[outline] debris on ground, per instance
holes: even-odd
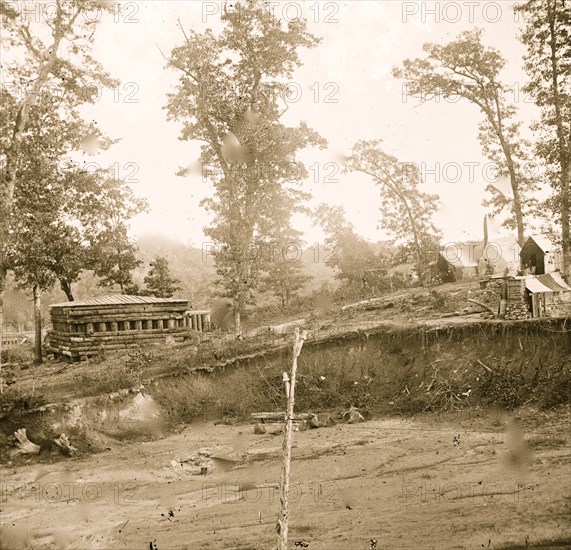
[[[40,450],[40,446],[31,442],[27,437],[26,432],[26,428],[22,428],[13,433],[17,441],[16,445],[18,448],[11,451],[10,456],[15,457],[24,454],[38,454]]]
[[[349,410],[343,414],[343,420],[347,423],[352,424],[364,422],[365,421],[364,417],[355,406],[351,406]]]
[[[194,475],[204,475],[213,471],[214,465],[212,458],[212,451],[207,448],[203,448],[184,459],[174,458],[170,463],[175,470],[184,470]]]
[[[258,435],[262,435],[266,433],[266,429],[264,425],[260,423],[256,423],[254,427],[254,433]]]
[[[53,440],[60,448],[64,454],[70,455],[77,451],[77,448],[71,445],[69,440],[67,436],[63,433],[57,438]]]

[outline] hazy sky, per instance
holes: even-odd
[[[403,93],[403,84],[390,76],[391,67],[403,60],[421,55],[423,42],[447,42],[466,29],[484,28],[484,42],[500,50],[507,61],[503,80],[514,87],[513,97],[525,122],[535,117],[535,109],[520,90],[527,79],[521,67],[523,48],[516,37],[520,24],[510,1],[482,2],[320,1],[271,2],[275,15],[285,20],[299,14],[307,18],[310,30],[323,40],[316,49],[300,51],[304,65],[296,73],[286,122],[294,124],[303,119],[330,142],[327,151],[307,150],[301,156],[307,167],[314,166],[304,187],[313,194],[313,205],[321,202],[344,205],[348,218],[362,235],[375,241],[386,237],[379,213],[379,191],[367,176],[342,174],[337,171],[339,156],[359,139],[382,138],[388,151],[403,161],[418,163],[425,174],[426,190],[440,194],[442,204],[436,220],[448,241],[482,237],[484,187],[493,180],[493,172],[487,172],[477,139],[477,126],[482,117],[475,106],[462,102],[419,105]],[[158,233],[199,246],[205,240],[202,230],[210,218],[198,204],[211,190],[201,177],[176,177],[178,166],[187,166],[198,159],[198,144],[178,141],[180,125],[166,121],[166,93],[176,85],[178,74],[167,70],[159,48],[166,54],[184,39],[176,20],[180,19],[184,29],[219,29],[223,2],[145,0],[122,2],[122,12],[107,18],[96,33],[95,55],[121,83],[117,90],[103,92],[89,113],[107,135],[122,140],[108,151],[85,160],[117,165],[119,175],[127,179],[138,194],[149,198],[151,213],[140,216],[132,223],[133,234]],[[309,243],[322,241],[323,236],[305,217],[294,218]]]

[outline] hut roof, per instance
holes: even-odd
[[[530,236],[524,245],[530,240],[534,241],[537,246],[545,253],[549,252],[553,252],[556,248],[552,242],[546,237],[542,235],[536,234]]]
[[[59,303],[48,306],[61,308],[66,307],[82,307],[105,306],[127,305],[144,304],[188,304],[188,300],[177,298],[160,298],[152,296],[137,296],[116,294],[118,295],[111,295],[98,297],[86,300]]]
[[[551,273],[540,275],[535,276],[544,284],[556,292],[565,291],[571,291],[571,287],[564,281],[559,272],[551,272]]]
[[[531,275],[523,277],[525,280],[525,285],[528,290],[533,293],[541,293],[562,292],[571,291],[571,287],[569,287],[558,273],[554,272],[554,273],[539,275]]]

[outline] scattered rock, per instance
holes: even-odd
[[[350,424],[360,423],[365,421],[365,418],[361,414],[355,407],[351,406],[349,410],[343,416],[344,421]]]
[[[317,415],[313,415],[308,421],[308,427],[311,429],[315,429],[320,427],[320,423],[318,418]]]
[[[264,434],[266,433],[266,429],[264,425],[260,423],[257,423],[254,427],[254,433],[260,435]]]

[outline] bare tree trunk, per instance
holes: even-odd
[[[42,352],[42,325],[41,302],[41,291],[39,285],[35,284],[33,288],[34,315],[35,325],[35,334],[34,357],[34,363],[39,364],[43,363]]]
[[[562,171],[561,194],[562,237],[563,273],[568,284],[571,284],[571,246],[570,223],[569,189],[571,178],[571,162],[566,170]]]
[[[60,282],[60,286],[62,290],[66,295],[68,301],[73,302],[74,298],[71,287],[71,283],[66,279],[61,277]]]
[[[559,92],[559,83],[558,78],[560,74],[557,53],[558,49],[556,31],[556,6],[549,1],[547,3],[548,13],[549,39],[551,70],[555,119],[557,128],[558,156],[561,169],[560,209],[561,213],[563,272],[567,282],[571,283],[571,250],[569,188],[571,177],[571,144],[566,143],[565,131],[561,109],[562,104]]]
[[[523,215],[521,204],[521,198],[519,190],[519,185],[518,183],[511,152],[506,149],[506,158],[510,175],[510,181],[514,198],[513,201],[513,209],[515,217],[515,222],[517,230],[517,241],[520,246],[525,245],[525,239]]]
[[[235,332],[236,340],[240,340],[242,338],[241,319],[241,311],[242,301],[240,293],[234,300],[234,310]]]
[[[511,187],[513,195],[513,212],[515,216],[519,247],[523,247],[525,242],[524,227],[524,221],[519,184],[512,155],[512,146],[505,138],[503,132],[503,123],[500,111],[498,106],[497,117],[497,121],[494,121],[492,113],[486,113],[492,126],[497,133],[506,162],[509,174]],[[496,95],[496,106],[500,103]]]
[[[4,326],[4,313],[3,309],[4,303],[4,291],[3,282],[4,281],[0,280],[0,394],[4,393],[3,392],[2,369],[3,342]],[[2,271],[2,267],[0,265],[0,271]]]

